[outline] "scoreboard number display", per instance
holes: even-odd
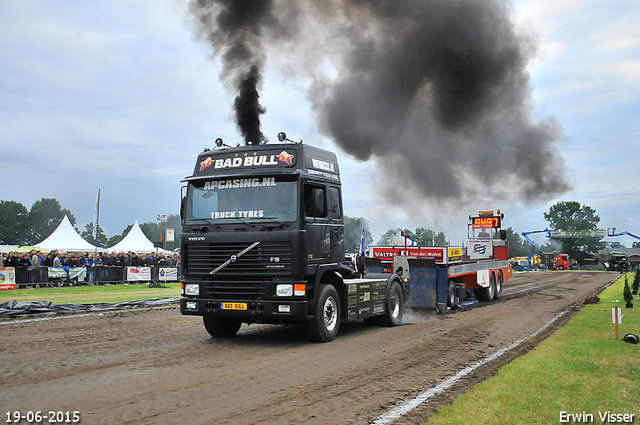
[[[472,217],[472,225],[474,229],[482,229],[501,228],[501,216],[492,216],[488,217]]]

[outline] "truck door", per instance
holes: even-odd
[[[329,222],[328,215],[326,187],[321,184],[308,182],[304,184],[303,195],[305,221],[305,225],[307,236],[307,252],[309,264],[314,264],[322,263],[331,257],[331,237],[328,222]]]
[[[344,254],[345,250],[344,241],[344,221],[342,213],[342,205],[339,187],[329,186],[328,190],[329,194],[329,206],[328,211],[329,215],[330,237],[330,253],[331,261],[340,262],[344,261]]]

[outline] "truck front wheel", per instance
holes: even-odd
[[[335,339],[338,332],[340,321],[340,305],[338,293],[332,285],[321,285],[315,311],[314,319],[309,320],[306,324],[306,334],[309,339],[316,342],[329,342]]]
[[[231,319],[221,319],[216,317],[212,315],[204,315],[203,320],[205,328],[209,334],[213,337],[222,337],[226,338],[234,336],[238,332],[240,328],[242,323],[239,321]]]

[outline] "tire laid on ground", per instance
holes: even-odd
[[[382,326],[392,327],[400,325],[402,321],[404,309],[404,300],[402,288],[398,282],[394,282],[391,287],[385,303],[385,312],[381,320]]]
[[[459,303],[459,297],[457,296],[456,289],[454,282],[451,279],[448,283],[447,294],[447,305],[451,308],[458,307]]]
[[[500,271],[498,274],[498,278],[497,278],[495,290],[494,295],[494,299],[499,301],[502,297],[502,293],[504,281],[502,272]]]
[[[338,294],[335,288],[331,285],[322,285],[319,289],[318,299],[316,305],[314,318],[306,322],[305,329],[307,338],[316,342],[331,342],[337,335],[340,323],[340,303]]]
[[[218,318],[212,315],[204,315],[203,320],[205,328],[209,334],[213,337],[221,337],[226,338],[234,336],[238,332],[240,328],[242,323],[240,321],[231,319],[224,319]]]
[[[482,301],[489,301],[493,300],[496,288],[495,275],[491,272],[490,283],[489,288],[484,288],[482,287],[477,290],[478,299]]]

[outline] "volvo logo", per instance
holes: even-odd
[[[191,241],[205,241],[205,237],[204,236],[200,236],[198,237],[188,237],[188,240]]]
[[[239,257],[240,257],[261,243],[259,242],[254,242],[253,244],[244,249],[238,253],[233,255],[226,261],[216,268],[209,273],[211,275],[216,273],[220,270],[228,265],[237,261]]]

